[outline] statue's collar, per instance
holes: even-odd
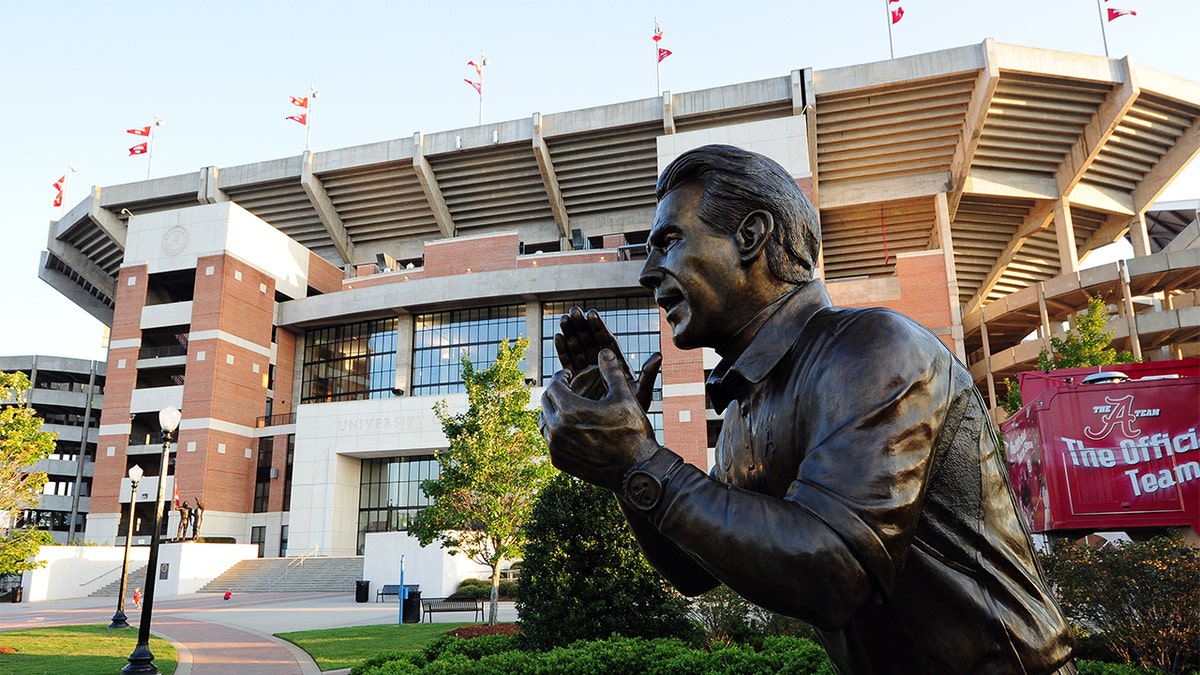
[[[831,301],[821,281],[813,280],[800,287],[776,307],[741,354],[736,356],[722,359],[714,369],[705,383],[717,413],[722,412],[733,397],[738,382],[751,383],[761,382],[790,350],[797,340],[810,317],[821,308],[831,306]]]

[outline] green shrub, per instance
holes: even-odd
[[[1078,675],[1160,675],[1160,671],[1156,670],[1150,670],[1124,664],[1095,661],[1081,660],[1076,661]]]
[[[351,668],[351,675],[398,675],[409,672],[419,672],[415,665],[409,670],[380,670],[385,666],[396,661],[408,662],[408,654],[398,651],[385,651],[370,657]]]
[[[815,630],[805,622],[763,609],[745,600],[724,585],[692,600],[692,615],[702,629],[709,644],[748,643],[758,645],[767,637],[801,637],[816,642]]]
[[[456,598],[489,600],[491,592],[491,579],[481,579],[469,578],[461,581],[457,589],[451,596]],[[500,597],[512,598],[517,596],[519,583],[517,581],[505,580],[500,582],[498,591]]]
[[[1142,542],[1130,542],[1098,548],[1086,546],[1060,546],[1052,553],[1042,557],[1042,564],[1067,616],[1075,625],[1086,627],[1090,637],[1102,643],[1087,647],[1096,652],[1110,651],[1126,663],[1174,674],[1191,673],[1200,665],[1197,647],[1200,643],[1200,549],[1193,548],[1174,538],[1158,537]]]
[[[528,530],[528,541],[523,562],[517,606],[525,644],[543,651],[581,639],[599,639],[614,635],[649,637],[693,637],[695,630],[688,616],[688,603],[658,575],[643,557],[612,494],[560,473],[540,492]]]

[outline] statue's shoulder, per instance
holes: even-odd
[[[818,311],[809,323],[808,329],[822,335],[827,346],[862,354],[878,349],[920,349],[924,346],[935,349],[941,346],[940,340],[928,329],[903,313],[888,308],[872,306],[862,307],[827,306]]]

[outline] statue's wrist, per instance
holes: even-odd
[[[625,472],[621,483],[620,496],[628,505],[643,513],[651,513],[662,503],[664,495],[672,477],[684,463],[678,455],[671,451],[655,444],[655,449],[645,460],[636,463]]]

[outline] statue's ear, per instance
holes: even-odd
[[[770,213],[763,210],[755,210],[748,214],[739,225],[736,235],[739,253],[743,262],[750,262],[758,258],[772,235],[773,229],[773,219]]]

